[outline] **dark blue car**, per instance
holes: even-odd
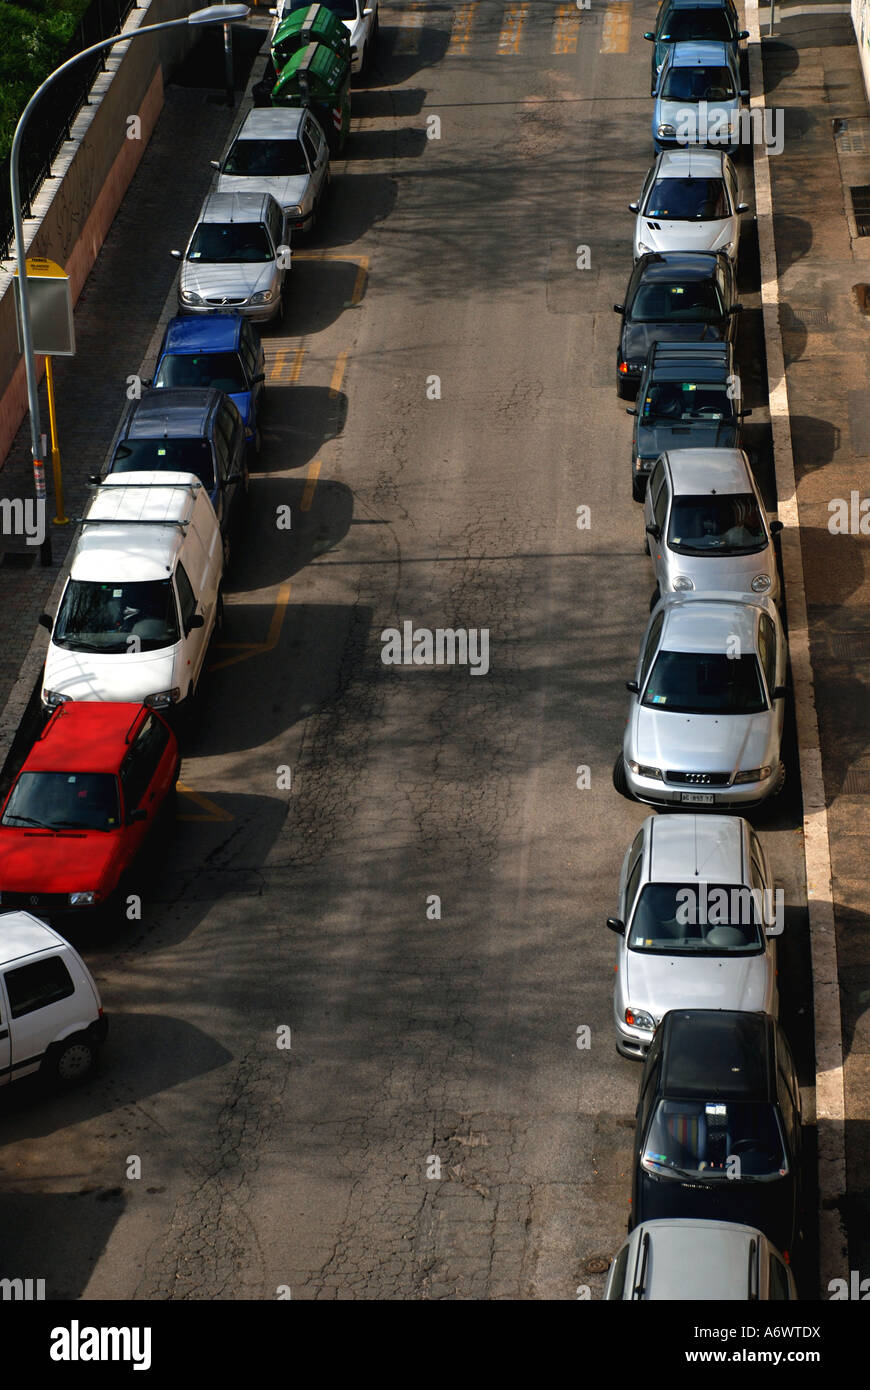
[[[201,318],[180,316],[170,320],[163,338],[153,384],[154,388],[215,388],[229,395],[242,416],[246,438],[257,453],[260,448],[259,418],[265,378],[265,358],[259,334],[250,322],[236,314],[218,314]]]

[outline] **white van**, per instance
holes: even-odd
[[[0,1086],[38,1071],[67,1085],[84,1079],[95,1067],[98,1048],[106,1037],[108,1025],[95,981],[75,949],[59,934],[26,911],[0,913]]]
[[[158,709],[189,700],[197,685],[211,633],[221,623],[223,551],[218,521],[207,490],[193,474],[150,471],[112,474],[103,479],[85,515],[54,624],[44,613],[38,621],[52,633],[43,676],[42,702],[49,710],[68,700],[139,702]]]

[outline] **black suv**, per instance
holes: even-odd
[[[627,406],[627,413],[636,416],[632,447],[632,495],[635,501],[643,501],[649,472],[662,452],[684,448],[738,448],[741,442],[741,422],[751,411],[741,411],[739,381],[734,369],[733,350],[730,343],[654,343],[649,353],[637,397],[637,408]]]
[[[636,1150],[629,1229],[651,1219],[680,1217],[736,1222],[759,1228],[785,1255],[793,1249],[799,1228],[801,1125],[800,1092],[793,1057],[781,1027],[771,1015],[718,1010],[678,1010],[665,1014],[655,1034],[645,1061],[637,1111]]]
[[[614,311],[622,315],[621,335],[617,353],[616,376],[617,394],[624,399],[635,398],[650,349],[656,342],[734,342],[736,315],[743,307],[737,300],[735,267],[723,252],[690,252],[649,252],[638,260],[631,275],[624,303],[613,305]]]
[[[651,65],[651,95],[655,95],[659,74],[670,47],[677,42],[694,41],[716,41],[729,44],[737,55],[739,41],[749,37],[748,30],[740,30],[738,16],[732,0],[664,0],[659,9],[655,31],[645,32],[644,38],[654,43]]]

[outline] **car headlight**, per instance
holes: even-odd
[[[201,305],[205,302],[202,297],[194,292],[187,290],[181,290],[180,295],[182,302],[193,305]]]
[[[302,205],[293,205],[283,209],[286,218],[295,219],[301,219],[304,215]]]
[[[249,301],[252,305],[257,304],[269,303],[274,297],[274,293],[271,289],[255,293],[251,296]]]
[[[150,708],[164,708],[173,703],[177,702],[180,697],[180,687],[174,687],[167,690],[147,695],[144,700],[144,704]]]
[[[642,241],[638,241],[637,246],[638,253],[641,255],[653,252],[655,248]]]
[[[78,906],[93,905],[99,898],[99,893],[95,891],[80,891],[68,893],[68,901],[70,906]]]
[[[724,246],[720,248],[724,253],[730,255],[733,253],[735,246],[735,241],[734,240],[727,242]]]
[[[689,576],[678,574],[674,576],[672,583],[673,590],[677,592],[684,591],[694,590],[694,582]]]
[[[758,768],[737,773],[734,779],[734,785],[765,780],[770,777],[772,770],[772,766],[763,766]]]
[[[640,764],[631,760],[627,760],[629,768],[637,776],[649,778],[655,780],[662,780],[662,773],[661,769],[657,767]]]
[[[771,576],[767,574],[758,574],[751,580],[751,591],[760,593],[768,591],[771,586]]]
[[[638,455],[635,459],[635,471],[645,473],[650,471],[655,463],[658,456],[642,456]]]
[[[629,1026],[655,1032],[655,1021],[653,1017],[649,1012],[633,1008],[629,1005],[625,1011],[625,1021]]]
[[[54,708],[63,703],[70,701],[72,697],[61,692],[44,689],[42,698],[45,704],[50,708]]]
[[[660,137],[671,137],[675,136],[675,127],[668,123],[659,124],[657,132]]]

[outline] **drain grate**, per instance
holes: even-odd
[[[838,118],[833,121],[833,132],[838,151],[842,154],[863,154],[870,151],[870,143],[868,143],[868,123],[866,118],[851,121],[843,118]]]
[[[870,792],[870,770],[852,769],[845,776],[842,787],[843,794],[866,795]]]
[[[785,329],[794,329],[827,328],[829,324],[827,309],[822,308],[814,308],[808,307],[796,309],[789,305],[781,305],[781,326]]]
[[[858,236],[870,236],[870,185],[850,186],[850,193]]]
[[[25,551],[6,551],[0,552],[0,567],[19,570],[27,569],[32,565],[35,558],[35,547]]]
[[[852,633],[828,633],[828,641],[831,654],[833,659],[851,663],[866,661],[870,661],[870,632],[854,632]]]

